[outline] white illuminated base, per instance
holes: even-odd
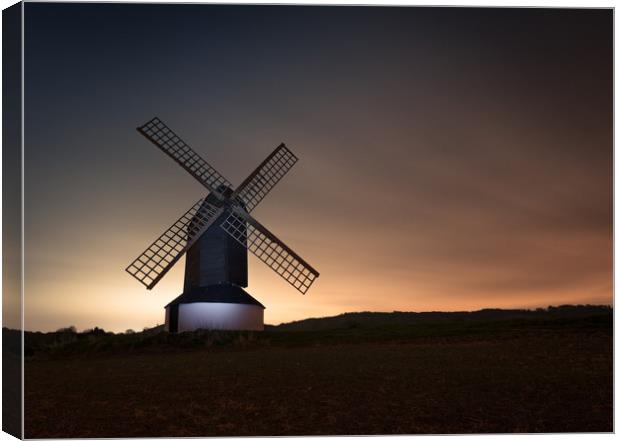
[[[197,303],[191,303],[179,304],[178,313],[178,332],[193,331],[199,329],[228,330],[247,330],[262,331],[264,328],[264,308],[260,306],[247,304],[229,303],[195,302]],[[166,308],[166,322],[165,329],[169,331],[169,320],[170,308]]]

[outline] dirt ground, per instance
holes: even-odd
[[[25,423],[26,436],[30,438],[61,437],[89,437],[259,435],[398,434],[433,434],[519,432],[612,432],[612,338],[609,332],[586,330],[551,330],[517,336],[425,339],[406,343],[371,343],[302,347],[272,347],[211,351],[202,349],[179,353],[98,356],[90,359],[31,360],[26,363],[25,388],[26,392]]]

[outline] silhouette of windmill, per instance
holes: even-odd
[[[210,193],[204,198],[199,200],[127,267],[126,271],[149,289],[153,288],[183,255],[187,253],[183,293],[166,306],[166,330],[176,332],[204,329],[263,330],[264,306],[242,289],[248,286],[247,263],[247,249],[255,255],[304,295],[320,274],[297,254],[249,214],[296,163],[297,157],[282,143],[234,190],[232,184],[202,158],[158,118],[154,118],[136,129],[145,137],[170,157],[203,185]]]

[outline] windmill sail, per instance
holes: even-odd
[[[202,158],[187,144],[158,118],[154,118],[143,125],[137,128],[139,132],[179,164],[211,192],[222,198],[219,188],[223,185],[232,188],[232,184]]]
[[[256,220],[246,213],[239,209],[234,209],[221,225],[225,231],[265,263],[289,283],[304,295],[319,275],[317,271]]]
[[[208,267],[220,286],[222,279],[230,283],[229,272],[231,267],[227,252],[234,249],[243,251],[241,259],[248,259],[245,249],[249,250],[304,295],[318,276],[318,272],[249,214],[299,160],[284,144],[280,144],[248,177],[234,192],[230,182],[214,169],[158,118],[154,118],[136,129],[145,137],[180,165],[211,192],[210,199],[201,199],[127,267],[126,271],[149,289],[153,288],[171,268],[204,234],[218,218],[225,219],[220,227],[228,234],[215,234],[215,230],[211,231],[221,248],[210,248],[213,259],[202,253],[202,244],[196,253],[190,252],[188,259],[193,262],[191,268],[198,262],[198,273]],[[247,276],[238,278],[236,285],[247,283]],[[191,276],[187,287],[196,281]],[[236,243],[240,243],[245,248],[239,248]],[[205,242],[212,239],[205,235]],[[203,287],[199,282],[196,286]],[[221,243],[220,238],[226,239]]]
[[[216,220],[223,210],[208,203],[202,198],[185,213],[125,269],[125,270],[149,289],[153,288],[158,282],[172,267],[176,262]]]
[[[248,177],[237,189],[234,193],[232,198],[239,196],[244,203],[247,212],[251,212],[295,164],[298,159],[284,144],[280,144]]]

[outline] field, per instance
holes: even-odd
[[[355,326],[331,331],[270,331],[260,334],[239,333],[226,337],[204,334],[171,337],[164,333],[150,338],[157,344],[135,344],[136,336],[119,336],[116,343],[101,344],[105,339],[89,338],[60,350],[38,352],[28,358],[25,368],[25,418],[26,438],[166,436],[380,434],[429,434],[531,432],[612,432],[612,313],[586,317],[438,323],[434,325]]]

